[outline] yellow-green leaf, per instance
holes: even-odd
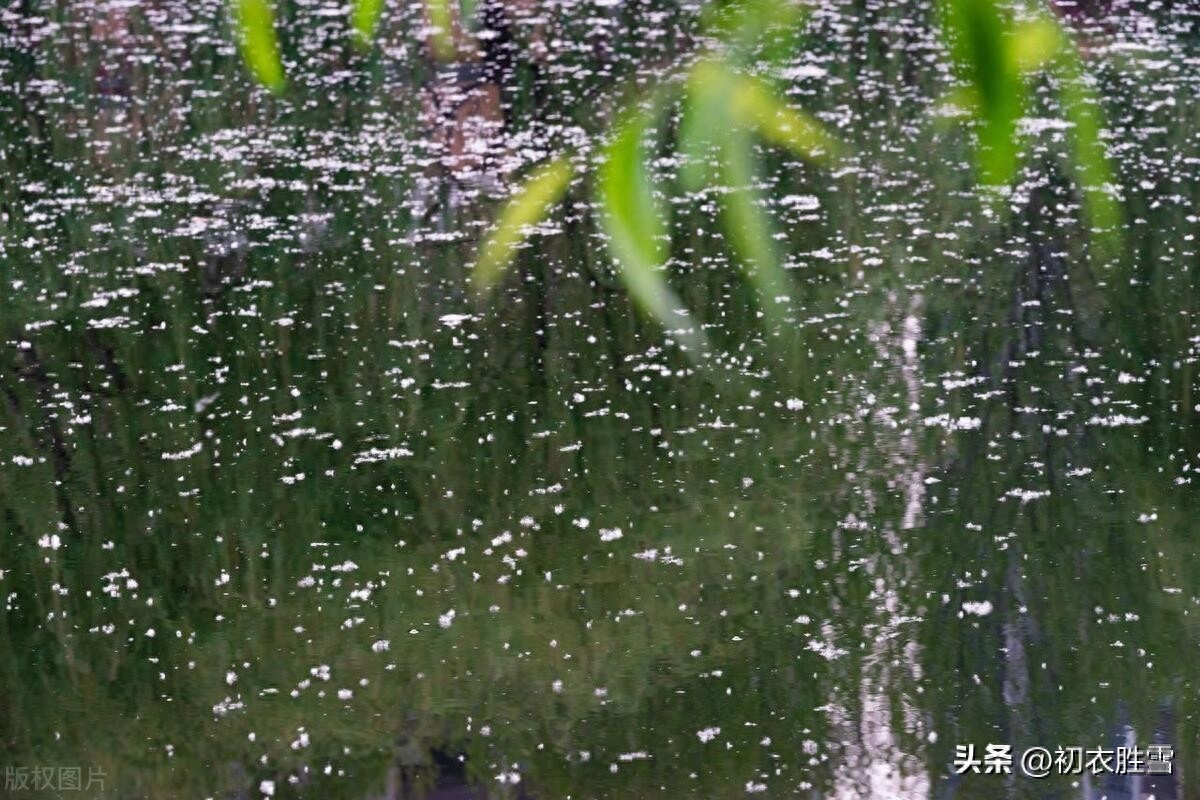
[[[1062,68],[1062,86],[1059,97],[1065,117],[1072,126],[1073,160],[1084,201],[1085,215],[1092,228],[1098,231],[1102,247],[1112,250],[1120,245],[1122,214],[1119,205],[1108,189],[1114,183],[1114,176],[1101,135],[1102,125],[1101,105],[1099,99],[1086,83],[1084,70],[1077,51],[1071,43],[1067,42],[1059,55]]]
[[[1026,104],[1028,91],[1010,40],[1012,29],[1010,17],[1002,10],[999,0],[944,0],[941,4],[943,15],[943,28],[951,56],[961,76],[967,80],[977,121],[978,149],[976,159],[981,181],[989,185],[1008,185],[1016,173],[1019,151],[1017,137],[1019,120]]]
[[[790,284],[781,264],[773,236],[773,227],[763,208],[754,184],[755,172],[750,144],[745,133],[730,128],[722,138],[722,177],[727,186],[720,198],[722,227],[747,277],[759,292],[767,318],[777,330],[784,322],[782,310],[791,297]]]
[[[685,189],[693,192],[698,191],[711,180],[714,168],[713,144],[715,134],[729,127],[729,112],[728,87],[725,72],[711,67],[709,61],[701,61],[694,66],[688,76],[678,136],[678,142],[682,163],[679,173],[680,181]]]
[[[431,28],[430,41],[431,48],[438,59],[445,61],[453,58],[455,49],[453,30],[453,15],[450,4],[450,0],[426,0],[426,10]]]
[[[1057,56],[1065,44],[1063,31],[1058,23],[1046,16],[1039,16],[1019,24],[1009,42],[1012,60],[1021,72],[1031,72],[1040,69],[1053,61]]]
[[[717,59],[706,59],[693,66],[688,77],[686,99],[680,130],[680,147],[685,159],[681,174],[685,188],[694,191],[709,177],[708,152],[711,143],[735,125],[750,127],[766,140],[808,160],[821,163],[841,153],[840,143],[813,117],[788,105],[763,81],[733,69]]]
[[[351,23],[357,45],[364,47],[370,44],[374,37],[383,12],[384,0],[353,0],[351,11]]]
[[[731,101],[735,119],[751,122],[762,137],[773,144],[788,149],[796,155],[817,162],[825,161],[840,152],[839,143],[815,118],[788,105],[764,82],[747,74],[739,73],[732,76]]]
[[[607,234],[610,248],[618,263],[620,277],[638,307],[670,331],[694,358],[708,350],[704,335],[690,321],[688,313],[660,273],[666,258],[668,229],[662,205],[656,197],[645,164],[644,140],[650,119],[649,114],[642,112],[627,118],[605,150],[604,159],[599,171],[599,196],[603,229]]]
[[[260,83],[272,91],[281,92],[285,86],[285,79],[274,24],[274,14],[267,0],[234,0],[234,9],[243,59]]]
[[[560,157],[538,168],[515,193],[501,212],[497,224],[484,243],[471,275],[471,282],[476,293],[484,294],[497,283],[513,259],[516,249],[529,235],[530,227],[540,221],[561,198],[569,185],[574,169],[566,157]]]

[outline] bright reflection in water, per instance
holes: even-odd
[[[925,3],[825,2],[813,11],[810,38],[781,75],[791,98],[841,132],[856,154],[828,171],[762,149],[766,196],[797,291],[785,315],[799,343],[780,354],[715,225],[716,191],[674,194],[672,281],[722,353],[696,368],[659,329],[633,315],[581,192],[535,233],[494,303],[474,305],[465,286],[474,246],[516,173],[565,147],[591,148],[623,91],[654,84],[693,45],[694,6],[605,2],[521,5],[509,69],[489,74],[485,55],[437,69],[411,31],[423,24],[419,4],[389,6],[379,47],[365,55],[348,45],[344,7],[320,1],[280,4],[292,93],[276,100],[251,87],[231,46],[222,2],[19,4],[1,11],[0,138],[9,178],[0,184],[0,493],[3,765],[102,768],[111,796],[500,797],[1181,797],[1197,768],[1195,474],[1200,467],[1197,378],[1197,17],[1192,9],[1073,6],[1107,112],[1127,217],[1124,252],[1107,261],[1090,256],[1066,157],[1069,134],[1050,105],[1030,110],[1024,171],[1010,196],[986,202],[972,186],[968,135],[944,121],[949,78]],[[1030,747],[1172,744],[1172,776],[956,776],[956,745]]]

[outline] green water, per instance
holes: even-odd
[[[631,308],[612,272],[582,190],[521,253],[516,273],[492,302],[479,306],[465,291],[469,264],[496,200],[437,171],[417,99],[424,68],[402,12],[391,16],[383,53],[355,54],[336,8],[297,3],[287,11],[293,94],[273,101],[251,86],[231,48],[220,2],[138,8],[21,4],[3,12],[0,211],[0,767],[75,766],[103,773],[103,791],[5,790],[12,797],[384,797],[465,783],[480,797],[1071,797],[1130,790],[1127,779],[954,774],[955,747],[1171,744],[1176,771],[1157,783],[1158,798],[1196,792],[1200,569],[1196,549],[1200,327],[1196,278],[1200,151],[1195,20],[1185,6],[1146,18],[1119,14],[1092,39],[1126,216],[1121,252],[1100,259],[1082,228],[1060,130],[1035,114],[1022,183],[1008,200],[989,206],[972,187],[967,135],[929,118],[945,87],[923,5],[823,4],[788,94],[837,127],[856,155],[830,172],[761,152],[796,292],[789,336],[767,329],[713,222],[713,196],[681,197],[674,204],[672,281],[723,355],[697,366]],[[513,150],[524,161],[595,134],[612,95],[687,45],[688,11],[583,6],[566,11],[545,97],[515,89]]]

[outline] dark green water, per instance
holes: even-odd
[[[10,797],[385,797],[467,783],[476,797],[1065,797],[1197,796],[1200,618],[1196,475],[1200,465],[1200,295],[1196,283],[1200,151],[1196,19],[1186,8],[1117,14],[1089,34],[1126,216],[1121,252],[1100,259],[1084,233],[1053,108],[1031,115],[1025,171],[1011,197],[989,207],[972,187],[967,136],[935,115],[946,86],[924,4],[824,3],[788,80],[789,96],[835,126],[856,154],[829,172],[761,152],[796,294],[790,338],[765,328],[713,222],[713,195],[677,198],[671,279],[724,355],[696,367],[654,325],[636,317],[614,277],[582,190],[532,241],[498,298],[479,306],[466,293],[469,264],[496,200],[441,170],[419,97],[425,73],[410,11],[391,15],[383,53],[355,54],[337,5],[295,2],[286,15],[292,94],[274,101],[250,86],[232,49],[221,3],[197,3],[17,4],[1,11],[0,367],[0,768],[73,767],[103,772],[103,791],[4,789]],[[506,153],[521,162],[594,136],[615,92],[686,46],[690,9],[590,5],[558,9],[556,49],[537,88],[515,86]],[[955,775],[955,746],[1110,747],[1133,742],[1174,747],[1171,777]]]

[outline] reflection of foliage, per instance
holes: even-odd
[[[452,340],[480,341],[473,324],[457,331],[410,329],[426,343],[409,351],[388,344],[397,328],[422,324],[417,276],[398,277],[385,259],[353,261],[367,284],[337,301],[284,278],[295,265],[284,255],[272,304],[312,320],[330,312],[374,358],[365,372],[317,355],[355,351],[334,329],[301,326],[266,350],[256,344],[281,332],[269,319],[218,314],[206,320],[212,333],[190,348],[181,339],[204,315],[165,313],[166,336],[181,343],[177,352],[135,330],[104,337],[122,364],[140,363],[120,397],[90,407],[100,429],[116,432],[113,443],[78,437],[66,495],[87,508],[61,561],[25,540],[58,524],[52,464],[0,472],[0,501],[14,536],[5,540],[6,593],[15,593],[16,612],[0,616],[8,649],[0,673],[15,691],[0,720],[8,746],[68,760],[86,752],[132,795],[165,796],[250,782],[224,765],[241,764],[257,779],[304,775],[309,796],[357,796],[383,776],[397,740],[418,768],[431,748],[468,752],[474,778],[491,783],[505,756],[554,797],[583,782],[619,797],[630,784],[649,789],[671,778],[681,760],[706,760],[706,782],[738,789],[776,753],[798,752],[802,739],[827,737],[765,713],[768,708],[819,705],[818,655],[797,662],[807,630],[772,631],[778,619],[820,615],[821,596],[788,599],[786,589],[810,584],[807,550],[814,525],[797,499],[804,487],[773,472],[809,449],[809,431],[780,413],[743,412],[711,430],[683,431],[710,398],[705,385],[679,388],[658,378],[630,394],[621,385],[642,376],[637,364],[584,363],[567,375],[540,375],[528,357],[502,371]],[[722,721],[738,749],[715,757],[686,729],[698,705],[717,708],[728,685],[739,687],[738,713],[761,724],[741,732]],[[242,412],[232,396],[155,415],[174,389],[158,380],[176,359],[200,396],[244,383],[262,388]],[[564,394],[577,380],[599,389],[615,413],[594,418],[558,402],[531,413],[527,398]],[[36,720],[61,714],[47,687],[65,685],[91,701],[56,738]],[[545,357],[563,361],[606,327],[596,316],[563,330]],[[360,424],[376,429],[389,432],[371,440],[372,451],[410,446],[413,456],[351,463]],[[75,354],[71,335],[39,337],[37,357],[54,374]],[[105,379],[105,367],[90,356],[62,387],[74,397]],[[746,428],[784,422],[770,458],[743,445]],[[259,434],[301,425],[343,437],[347,449],[333,449],[333,436],[289,435],[278,448]],[[299,406],[283,385],[294,382],[316,403],[298,423],[284,421]],[[554,317],[580,313],[592,296],[557,294]],[[621,753],[652,750],[656,760],[607,773]],[[206,429],[206,448],[188,459],[164,460],[158,450],[182,451]],[[216,341],[229,369],[221,384],[208,372]],[[95,740],[97,725],[124,718],[122,736]],[[18,407],[33,416],[37,396],[13,383]],[[682,496],[676,488],[694,481],[709,486],[705,497]],[[605,544],[596,529],[623,527],[624,538]],[[295,486],[280,482],[280,470],[309,476]],[[628,318],[608,334],[622,339],[634,333]],[[312,775],[328,762],[350,777]],[[516,343],[532,340],[524,327],[506,331]],[[446,629],[436,619],[452,607],[458,614]],[[51,582],[73,587],[66,596],[46,592]],[[585,531],[571,521],[585,513],[593,522]],[[293,749],[302,727],[312,743]],[[328,683],[309,671],[328,664]],[[656,547],[662,559],[634,557]],[[235,293],[230,308],[253,302]],[[374,281],[388,282],[382,304]]]

